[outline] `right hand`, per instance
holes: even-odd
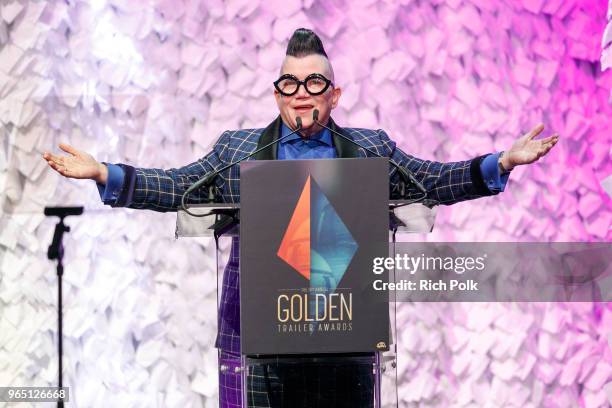
[[[80,151],[69,145],[60,142],[59,147],[70,155],[64,156],[54,155],[48,152],[43,152],[43,158],[48,162],[49,166],[65,177],[80,179],[91,179],[101,184],[106,184],[108,173],[107,167],[103,164],[98,162],[88,153]]]

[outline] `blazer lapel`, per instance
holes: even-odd
[[[357,146],[336,135],[332,131],[332,136],[334,145],[340,158],[348,158],[363,157],[363,154]],[[257,150],[268,144],[279,139],[282,120],[280,114],[273,122],[264,129],[258,141]],[[277,156],[278,144],[274,144],[268,148],[263,150],[255,155],[254,159],[259,160],[276,160]],[[353,139],[344,129],[336,125],[334,121],[330,118],[329,123],[329,127],[350,139]]]
[[[258,141],[257,150],[268,144],[279,139],[282,120],[280,114],[273,122],[264,129]],[[255,155],[253,159],[260,160],[277,160],[277,154],[278,144],[274,144],[268,148],[263,150]]]
[[[357,146],[338,136],[332,132],[332,136],[334,144],[336,148],[339,158],[348,158],[363,157],[363,154]],[[354,139],[342,128],[336,125],[334,121],[330,117],[329,124],[330,128],[352,140]]]

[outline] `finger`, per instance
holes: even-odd
[[[557,144],[558,140],[558,138],[553,138],[552,140],[548,141],[545,143],[543,143],[544,146],[548,148],[552,148],[553,146]]]
[[[46,153],[45,159],[48,161],[52,161],[52,162],[60,164],[63,162],[63,158],[60,156],[54,155],[50,153]]]
[[[544,147],[548,148],[549,149],[556,145],[557,142],[554,140],[552,141],[545,144],[544,143]]]
[[[544,156],[552,149],[553,145],[552,145],[542,148],[538,153],[538,159]]]
[[[56,163],[51,161],[48,161],[49,166],[59,173],[62,174],[64,169],[65,168]]]
[[[552,142],[544,143],[546,142],[540,142],[538,148],[539,149],[543,149],[548,147],[548,146],[552,144]]]
[[[76,156],[78,154],[78,150],[68,144],[60,143],[59,145],[60,149],[61,149],[66,152]]]
[[[60,156],[56,156],[51,160],[55,163],[60,166],[65,166],[65,162],[64,157]]]
[[[543,154],[546,154],[554,147],[555,143],[554,143],[547,145],[545,148],[545,153]]]
[[[546,138],[540,139],[540,142],[543,143],[550,143],[558,139],[558,135],[553,135]]]
[[[48,152],[44,152],[43,154],[43,158],[46,160],[53,160],[54,155]]]
[[[544,125],[543,124],[539,124],[528,133],[528,135],[527,140],[531,140],[541,133],[543,131],[544,127]]]
[[[51,163],[53,164],[50,164],[57,172],[63,176],[68,177],[72,177],[71,175],[71,171],[67,168],[65,166],[59,165],[55,163]]]

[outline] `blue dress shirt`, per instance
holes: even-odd
[[[98,190],[103,203],[108,205],[115,204],[123,187],[125,174],[124,170],[120,166],[109,163],[104,163],[108,169],[107,183],[104,185],[97,183]]]
[[[501,152],[489,155],[483,159],[480,165],[482,175],[485,182],[491,192],[504,192],[508,180],[510,172],[507,172],[503,174],[500,173],[498,163]]]
[[[279,160],[310,159],[337,158],[337,153],[333,143],[331,132],[327,129],[323,129],[309,138],[303,138],[297,133],[281,141],[278,147],[277,156]],[[292,131],[283,123],[281,126],[281,138]]]
[[[336,158],[337,154],[330,131],[326,129],[324,129],[307,139],[303,138],[297,133],[281,141],[278,146],[278,160],[305,159],[313,159]],[[500,192],[504,191],[510,173],[500,174],[498,164],[499,156],[501,152],[489,155],[483,159],[480,165],[483,178],[487,186],[491,192]],[[119,166],[105,162],[108,168],[108,176],[106,185],[97,184],[98,190],[101,198],[104,204],[110,205],[115,203],[123,186],[125,175],[124,170]],[[281,137],[292,131],[283,123],[281,127]]]

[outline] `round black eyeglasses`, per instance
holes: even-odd
[[[277,91],[284,96],[291,96],[297,93],[300,85],[304,85],[304,87],[309,94],[314,96],[322,94],[331,86],[334,87],[333,82],[326,78],[320,74],[310,74],[303,82],[293,75],[289,74],[283,74],[278,80],[273,83]]]

